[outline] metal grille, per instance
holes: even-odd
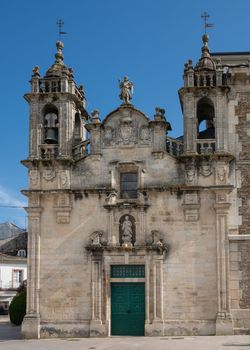
[[[145,266],[143,265],[112,265],[111,268],[111,278],[144,278],[145,276]]]

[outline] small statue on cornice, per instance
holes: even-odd
[[[164,242],[164,240],[160,231],[156,230],[152,230],[151,233],[150,237],[148,237],[146,244],[164,253],[168,252],[169,248],[169,246],[168,244]]]
[[[94,246],[101,246],[103,245],[101,241],[102,237],[104,233],[103,231],[97,231],[93,232],[90,236],[90,244]]]
[[[115,205],[117,201],[117,196],[118,196],[116,191],[111,191],[107,196],[105,200],[107,204],[111,205]]]
[[[121,91],[119,96],[122,101],[123,99],[123,103],[126,104],[131,104],[130,99],[131,101],[132,97],[134,86],[132,82],[131,82],[127,76],[125,76],[123,81],[120,81],[119,79],[119,87]]]

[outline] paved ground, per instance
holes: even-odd
[[[33,340],[21,340],[20,327],[13,326],[8,322],[8,318],[0,316],[0,350],[84,350],[129,350],[133,349],[138,350],[246,350],[250,349],[250,335],[240,336],[186,337],[159,337],[155,338],[141,337],[117,337],[107,338],[67,339]]]

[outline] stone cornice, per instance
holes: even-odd
[[[250,234],[244,234],[240,235],[228,235],[228,239],[231,241],[250,241]]]

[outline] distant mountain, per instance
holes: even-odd
[[[1,240],[5,239],[10,238],[25,231],[25,230],[22,229],[18,227],[12,223],[8,222],[7,222],[0,224],[0,240]]]

